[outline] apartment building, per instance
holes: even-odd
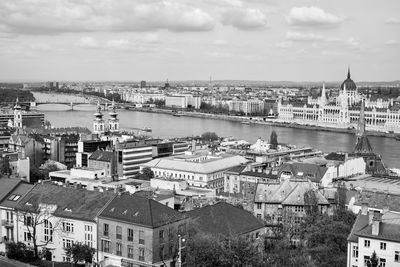
[[[115,197],[114,193],[104,192],[88,191],[84,189],[70,188],[47,183],[36,184],[26,195],[22,196],[15,208],[16,228],[17,234],[15,242],[23,242],[29,246],[33,245],[33,229],[36,229],[36,238],[37,244],[48,249],[50,253],[47,258],[54,261],[61,261],[68,262],[72,260],[65,253],[65,249],[74,243],[78,242],[86,244],[97,249],[97,223],[96,219],[98,214],[105,205]]]
[[[348,253],[347,267],[366,267],[374,251],[379,259],[379,267],[391,267],[400,266],[400,214],[384,210],[382,213],[378,211],[368,211],[368,207],[365,203],[360,211],[354,224],[351,232],[348,238]]]
[[[186,233],[186,227],[188,220],[184,215],[152,199],[126,194],[122,194],[113,199],[104,209],[99,216],[98,225],[99,247],[98,249],[99,259],[104,265],[136,267],[147,266],[174,266],[177,256],[179,234],[182,238]]]

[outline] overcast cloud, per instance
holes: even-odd
[[[345,78],[347,66],[351,65],[354,80],[399,80],[400,58],[400,18],[398,14],[400,1],[348,0],[326,1],[310,0],[285,1],[273,0],[264,1],[252,0],[84,0],[0,0],[0,80],[7,80],[163,80],[168,78],[172,80],[207,79],[211,75],[214,79],[257,80],[293,80],[302,81],[341,80]]]

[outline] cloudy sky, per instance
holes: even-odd
[[[146,80],[190,80],[195,79],[208,80],[211,74],[213,79],[315,81],[336,81],[345,79],[348,64],[352,71],[352,77],[357,81],[388,81],[400,79],[400,0],[379,0],[298,0],[294,1],[268,0],[0,0],[0,80]]]

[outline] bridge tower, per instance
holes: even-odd
[[[70,102],[70,107],[72,111],[74,110],[73,107],[73,102]]]
[[[101,111],[101,106],[99,102],[97,104],[97,112],[94,114],[95,118],[93,124],[93,133],[98,134],[104,134],[105,130],[105,124],[103,119],[103,115]]]
[[[118,114],[116,111],[116,109],[114,100],[113,98],[112,105],[111,113],[110,111],[109,114],[110,117],[108,121],[108,126],[109,130],[111,133],[115,133],[119,132],[119,119],[117,118]]]
[[[22,116],[21,107],[18,102],[19,102],[18,97],[16,100],[16,103],[14,107],[14,122],[13,126],[16,128],[22,128]]]

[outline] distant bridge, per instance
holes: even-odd
[[[68,102],[61,102],[49,101],[47,102],[31,102],[30,104],[30,108],[34,108],[39,106],[42,105],[52,104],[63,105],[70,107],[70,110],[74,110],[74,107],[80,105],[97,105],[98,103],[97,101],[93,101],[77,102],[72,102],[74,101]],[[107,110],[108,108],[111,104],[111,102],[101,102],[99,103],[103,110]]]

